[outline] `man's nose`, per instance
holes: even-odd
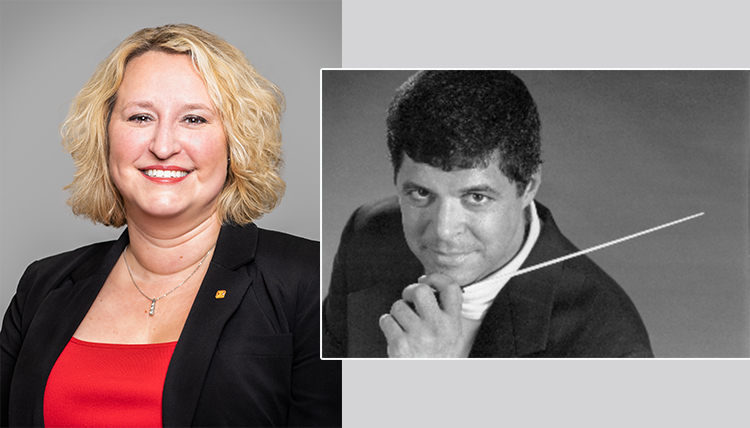
[[[179,141],[178,134],[179,134],[172,125],[166,122],[159,122],[155,128],[155,133],[148,149],[159,159],[167,159],[173,155],[181,151],[181,145]]]
[[[465,223],[464,212],[459,202],[447,200],[449,201],[442,201],[438,204],[435,204],[432,216],[432,227],[437,238],[443,241],[449,241],[461,233],[464,229]]]

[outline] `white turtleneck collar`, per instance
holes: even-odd
[[[497,295],[506,284],[514,273],[520,269],[534,246],[539,236],[541,227],[534,201],[529,204],[530,212],[530,225],[528,235],[519,252],[515,255],[513,259],[497,271],[481,281],[472,284],[464,288],[462,311],[462,317],[471,320],[481,320]]]

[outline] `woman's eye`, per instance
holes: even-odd
[[[127,120],[139,123],[143,123],[151,120],[150,116],[141,114],[137,114],[139,115],[133,115]]]
[[[205,118],[198,116],[188,116],[184,119],[186,123],[191,124],[198,124],[205,123],[207,122]]]

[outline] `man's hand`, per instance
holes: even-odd
[[[389,314],[384,314],[380,319],[380,327],[388,341],[388,355],[392,358],[447,358],[460,356],[462,333],[461,308],[463,297],[460,287],[448,276],[437,273],[421,277],[418,283],[410,285],[403,290],[402,299],[394,303]]]

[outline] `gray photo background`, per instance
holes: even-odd
[[[749,329],[747,276],[748,232],[748,72],[738,71],[517,71],[537,101],[542,121],[543,179],[537,199],[549,207],[564,234],[583,249],[699,212],[707,213],[702,217],[590,254],[593,259],[620,283],[633,300],[646,323],[656,357],[749,357]],[[385,143],[385,113],[395,89],[414,71],[325,71],[322,76],[323,202],[323,294],[327,292],[333,259],[341,232],[350,214],[361,204],[393,194],[392,173]]]
[[[70,101],[104,58],[126,37],[139,29],[172,23],[190,23],[215,33],[242,50],[260,73],[280,87],[286,96],[287,106],[282,123],[286,166],[283,176],[287,183],[286,195],[277,209],[257,222],[259,226],[283,231],[316,240],[320,239],[319,140],[319,68],[341,66],[341,1],[241,1],[195,2],[147,1],[17,2],[3,1],[0,5],[0,191],[0,306],[4,313],[26,266],[35,260],[95,242],[117,238],[124,229],[112,229],[72,216],[65,202],[67,197],[62,188],[72,180],[74,169],[72,158],[61,149],[58,127],[65,117]]]

